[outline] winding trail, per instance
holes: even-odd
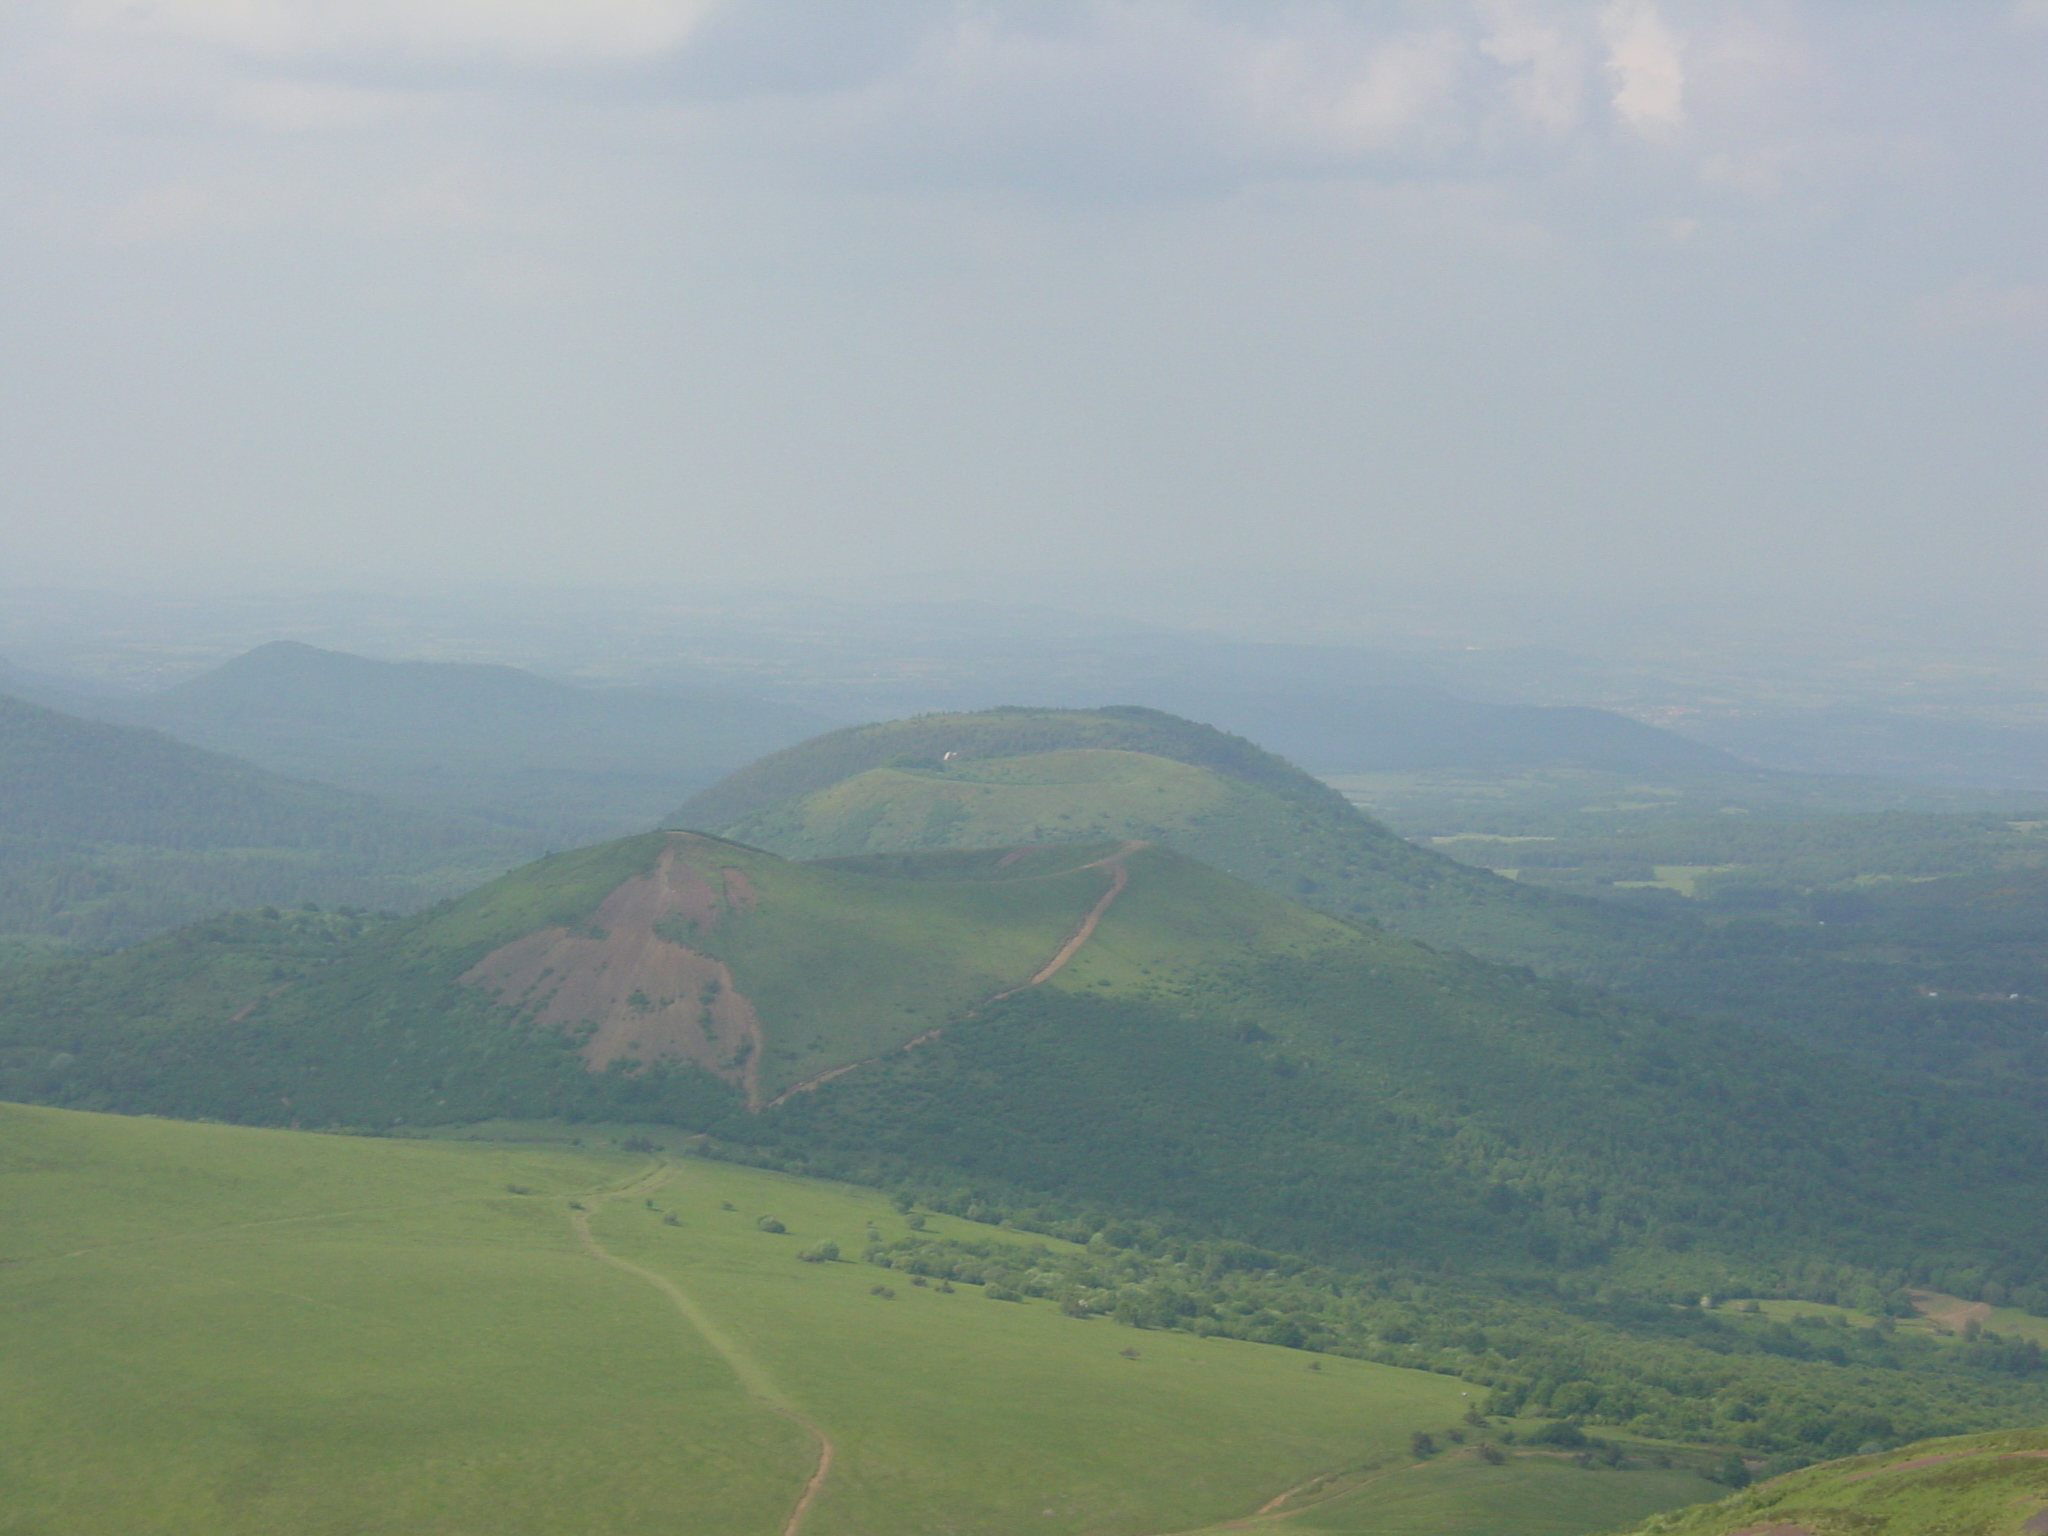
[[[1129,854],[1145,845],[1142,839],[1124,841],[1115,853],[1081,868],[1106,868],[1112,873],[1108,888],[1083,917],[1074,931],[1052,958],[1024,983],[994,995],[989,1001],[999,1001],[1047,980],[1063,968],[1087,942],[1110,907],[1129,885],[1129,872],[1123,861]]]
[[[1123,862],[1127,855],[1147,845],[1145,839],[1125,840],[1114,853],[1063,873],[1071,873],[1081,869],[1105,868],[1110,871],[1110,884],[1051,958],[1024,982],[990,996],[988,1002],[1001,1001],[1042,982],[1059,972],[1091,938],[1102,918],[1129,884],[1130,875]],[[870,1057],[821,1072],[790,1087],[763,1105],[758,1103],[757,1088],[749,1088],[748,1109],[774,1108],[797,1094],[808,1092],[881,1057]],[[944,1029],[935,1027],[916,1036],[895,1049],[908,1051],[939,1037]],[[998,863],[998,868],[1024,853],[1036,850],[1033,846],[1014,850]]]
[[[635,1277],[662,1294],[723,1360],[755,1399],[805,1432],[817,1445],[817,1463],[781,1528],[781,1536],[798,1536],[804,1517],[824,1486],[834,1461],[835,1448],[831,1439],[783,1394],[766,1368],[719,1328],[695,1300],[667,1277],[611,1253],[595,1238],[589,1222],[594,1210],[612,1199],[646,1196],[673,1178],[674,1169],[659,1164],[629,1186],[584,1197],[592,1201],[593,1209],[572,1209],[570,1218],[581,1247],[592,1257]]]

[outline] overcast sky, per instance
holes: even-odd
[[[0,517],[15,582],[874,582],[895,573],[1194,570],[1616,590],[2034,602],[2048,549],[2048,4],[1478,0],[1417,4],[766,0],[8,0],[0,19]]]

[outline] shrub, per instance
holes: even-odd
[[[1425,1459],[1435,1454],[1438,1448],[1433,1435],[1418,1430],[1411,1435],[1409,1445],[1410,1453],[1419,1459]]]
[[[756,1225],[759,1230],[773,1234],[781,1234],[786,1233],[787,1229],[783,1223],[774,1217],[764,1215],[757,1220]]]
[[[803,1250],[797,1255],[801,1261],[811,1263],[822,1263],[839,1261],[840,1251],[836,1243],[828,1240]]]
[[[1490,1465],[1502,1465],[1507,1459],[1506,1453],[1497,1446],[1490,1443],[1482,1443],[1476,1447],[1476,1454],[1483,1461]]]

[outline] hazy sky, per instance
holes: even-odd
[[[1464,3],[951,3],[915,0],[10,0],[0,11],[0,529],[13,581],[872,581],[895,572],[1192,569],[1681,592],[1937,593],[1966,603],[2032,596],[2048,552],[2048,4],[1468,0]]]

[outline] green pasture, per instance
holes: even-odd
[[[1582,1467],[1559,1453],[1512,1452],[1501,1465],[1490,1465],[1466,1449],[1427,1461],[1394,1467],[1335,1498],[1261,1521],[1253,1528],[1281,1536],[1510,1536],[1580,1536],[1636,1522],[1653,1513],[1726,1496],[1726,1489],[1687,1469],[1632,1465],[1619,1469]]]
[[[881,850],[948,847],[977,848],[1048,842],[1090,841],[1130,834],[1130,828],[1179,826],[1227,812],[1244,796],[1244,787],[1206,768],[1132,751],[1077,749],[918,768],[877,767],[732,826],[732,835],[796,858],[832,857]]]
[[[611,1251],[675,1280],[836,1444],[833,1473],[805,1528],[814,1533],[949,1531],[955,1533],[1175,1531],[1250,1512],[1290,1487],[1340,1462],[1404,1457],[1410,1433],[1452,1425],[1470,1401],[1453,1378],[1233,1341],[1121,1328],[1107,1321],[1066,1318],[1049,1301],[996,1302],[964,1283],[948,1294],[899,1272],[853,1262],[803,1264],[798,1251],[827,1240],[858,1256],[869,1230],[900,1236],[907,1220],[870,1192],[690,1160],[652,1200],[609,1204],[593,1225]],[[989,1236],[987,1226],[928,1215],[925,1230],[937,1236]],[[759,1231],[762,1215],[785,1224],[784,1235]]]
[[[717,1354],[669,1320],[636,1282],[579,1252],[565,1218],[566,1197],[631,1176],[643,1161],[554,1149],[363,1140],[0,1106],[0,1209],[6,1210],[0,1288],[0,1532],[30,1536],[241,1536],[245,1533],[626,1533],[667,1522],[687,1499],[695,1532],[774,1530],[804,1477],[802,1435],[749,1400]]]
[[[0,1106],[0,1532],[10,1536],[351,1536],[362,1533],[780,1532],[817,1460],[809,1423],[833,1440],[834,1464],[802,1526],[806,1536],[1175,1533],[1250,1515],[1275,1496],[1330,1473],[1396,1472],[1312,1513],[1327,1531],[1409,1530],[1411,1489],[1450,1477],[1432,1462],[1408,1474],[1410,1434],[1453,1427],[1472,1401],[1454,1377],[1065,1316],[1047,1301],[1004,1302],[857,1261],[870,1232],[1008,1238],[1000,1230],[940,1215],[906,1216],[875,1192],[690,1158],[670,1162],[544,1141],[359,1138]],[[1429,1497],[1502,1536],[1587,1531],[1690,1496],[1690,1489],[1573,1470],[1552,1497],[1497,1500],[1485,1475]],[[576,1238],[577,1204],[609,1253],[644,1272],[599,1262]],[[805,1263],[798,1254],[829,1240],[847,1260]],[[689,1318],[651,1277],[678,1285],[698,1314]]]

